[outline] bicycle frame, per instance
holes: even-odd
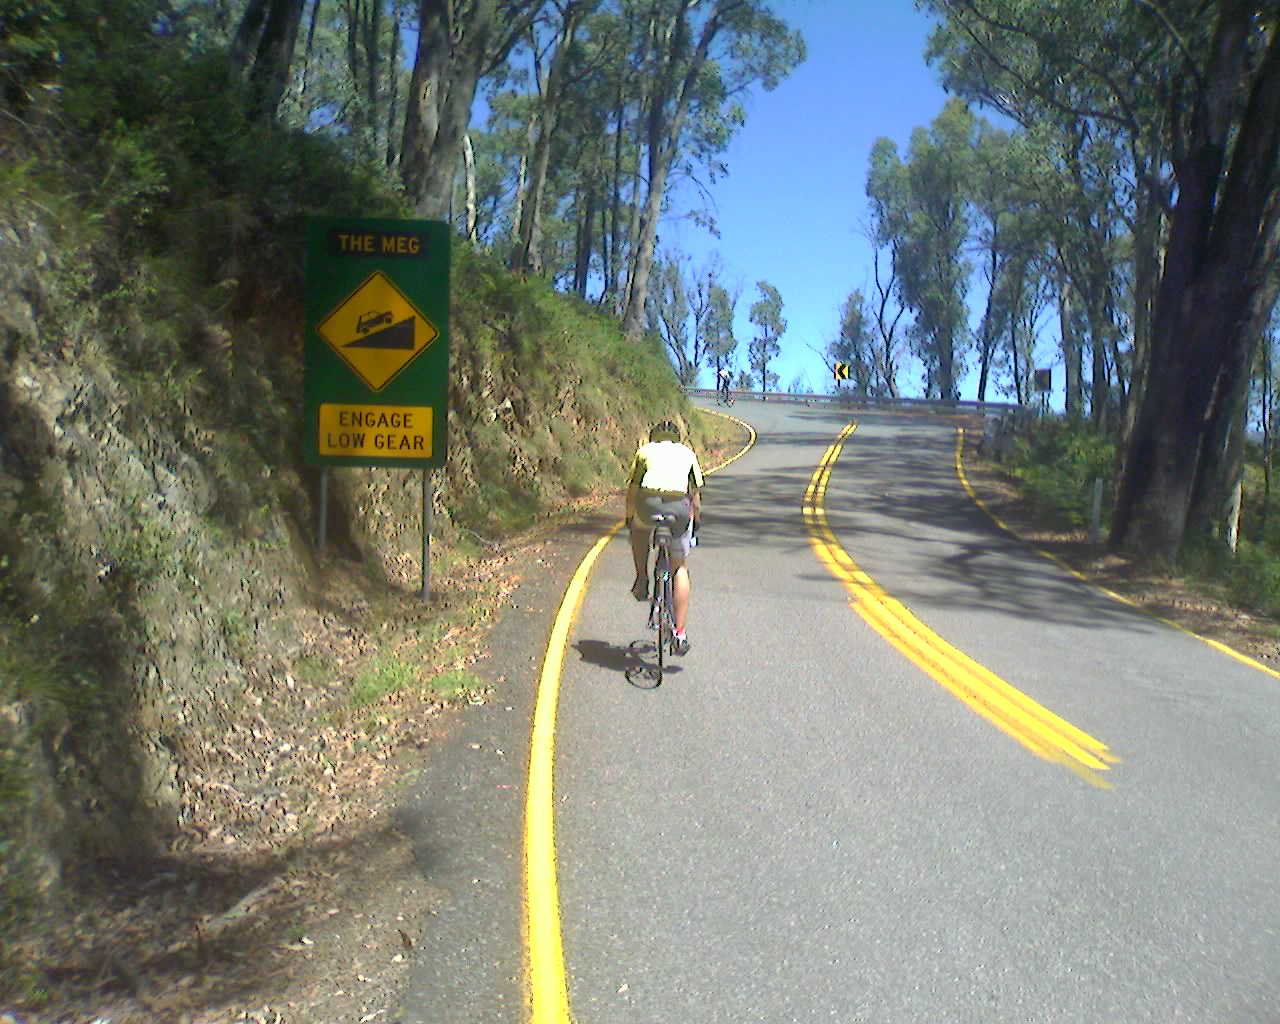
[[[664,517],[656,523],[650,544],[658,549],[653,574],[653,587],[649,616],[649,627],[657,629],[658,682],[660,682],[667,655],[675,650],[674,586],[670,557],[672,538],[670,523]]]

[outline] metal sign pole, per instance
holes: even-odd
[[[430,600],[430,539],[432,508],[432,471],[424,468],[422,479],[422,500],[423,504],[422,519],[422,585],[421,596],[423,600]]]

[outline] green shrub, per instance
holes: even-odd
[[[1077,528],[1089,525],[1092,514],[1095,481],[1100,478],[1104,481],[1102,512],[1104,529],[1114,495],[1115,479],[1115,443],[1084,427],[1057,420],[1044,420],[1036,423],[1016,437],[1006,461],[1008,469],[1022,481],[1028,494],[1037,505],[1050,514],[1063,526]]]

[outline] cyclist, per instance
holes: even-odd
[[[673,584],[676,654],[684,655],[689,649],[686,624],[690,598],[690,581],[686,562],[692,543],[695,522],[700,514],[700,492],[703,485],[703,475],[695,452],[681,441],[680,427],[669,420],[652,427],[649,441],[641,445],[635,454],[628,480],[626,507],[635,572],[631,593],[639,601],[649,600],[649,552],[654,516],[673,515],[671,557]]]
[[[718,373],[718,388],[721,396],[721,400],[727,403],[731,397],[730,391],[731,375],[727,367],[722,366]]]

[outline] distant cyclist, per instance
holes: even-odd
[[[718,373],[718,389],[720,394],[721,400],[727,404],[731,401],[731,394],[730,390],[731,380],[731,375],[728,367],[721,367]]]
[[[635,572],[631,593],[639,601],[649,600],[649,550],[655,515],[673,516],[671,556],[673,583],[676,653],[682,655],[689,650],[686,623],[690,600],[690,582],[686,561],[692,545],[694,523],[700,514],[700,491],[703,485],[703,475],[695,452],[681,441],[680,428],[668,420],[653,426],[649,441],[637,449],[628,479],[626,507]]]

